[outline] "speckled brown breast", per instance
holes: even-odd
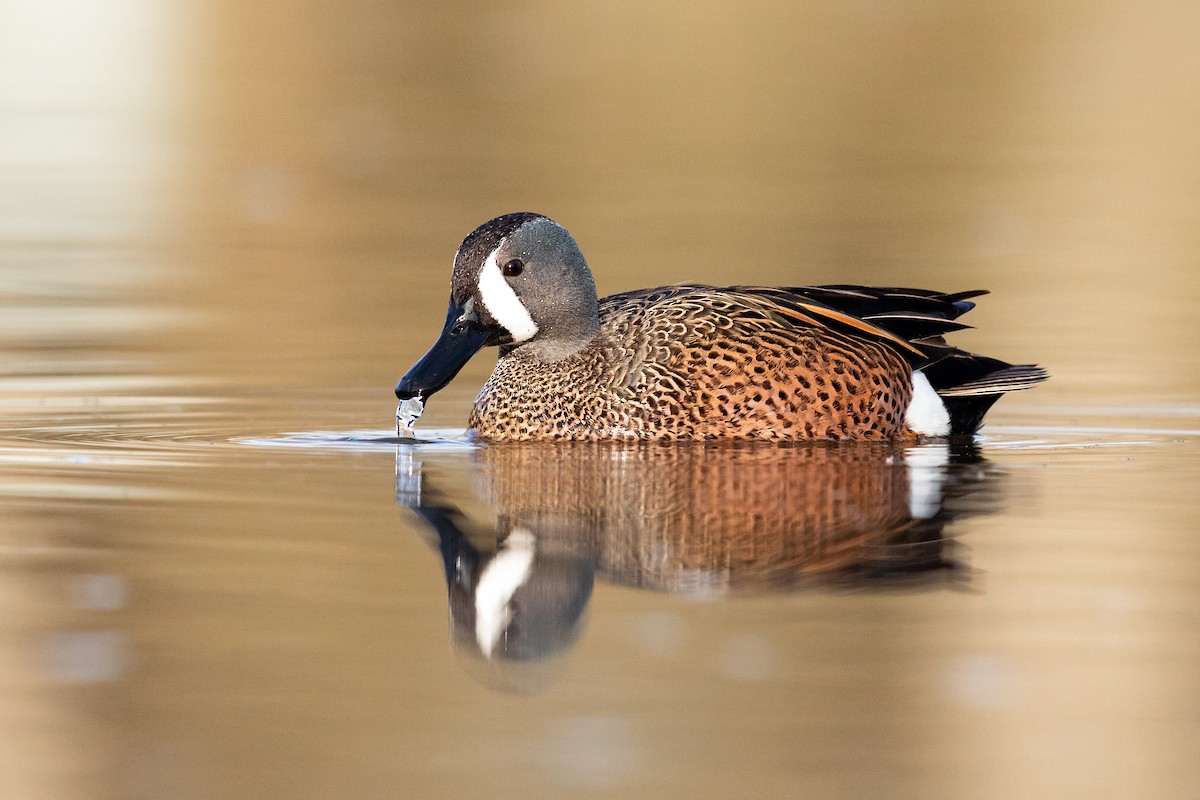
[[[617,295],[600,301],[601,334],[584,349],[556,363],[542,363],[516,349],[504,353],[476,401],[469,424],[483,440],[572,439],[694,439],[751,438],[782,440],[897,438],[905,433],[904,415],[911,393],[911,367],[890,344],[798,320],[762,297],[706,287],[682,286]]]

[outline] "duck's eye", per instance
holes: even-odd
[[[509,277],[519,276],[523,272],[525,265],[523,261],[519,259],[512,259],[504,264],[502,271],[504,276]]]

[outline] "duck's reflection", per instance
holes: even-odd
[[[491,445],[474,451],[472,481],[455,493],[451,470],[437,469],[436,454],[423,456],[420,447],[399,447],[397,458],[397,499],[427,522],[443,560],[456,641],[488,659],[530,661],[565,649],[577,638],[596,574],[607,582],[668,592],[713,594],[739,590],[784,590],[820,580],[870,586],[902,576],[955,575],[945,524],[959,515],[985,513],[996,503],[992,471],[971,445],[932,444],[906,448],[886,446],[695,446],[628,444]],[[462,509],[481,504],[495,514],[495,524],[479,524]]]
[[[477,546],[464,531],[461,515],[446,506],[414,506],[414,510],[435,530],[449,591],[449,604],[456,642],[486,657],[523,661],[538,659],[562,650],[576,638],[594,581],[595,563],[586,552],[555,547],[560,543],[519,526],[492,537],[492,546]]]

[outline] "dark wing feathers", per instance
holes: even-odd
[[[859,317],[880,314],[917,314],[948,319],[955,319],[973,308],[975,303],[966,302],[971,298],[987,294],[986,290],[975,290],[948,294],[929,290],[897,287],[871,287],[851,285],[790,287],[786,291],[826,304]]]
[[[866,315],[863,319],[888,329],[911,340],[918,340],[970,328],[971,326],[952,320],[918,314],[894,312],[894,313]]]
[[[1012,365],[997,359],[957,351],[924,369],[925,374],[939,394],[944,397],[964,397],[996,394],[1030,388],[1047,379],[1048,375],[1044,369],[1035,365]]]
[[[949,294],[919,289],[846,285],[777,288],[755,287],[732,287],[729,291],[740,295],[768,298],[783,309],[791,309],[811,319],[815,317],[832,329],[885,342],[896,349],[918,369],[955,351],[941,339],[945,334],[970,327],[955,320],[975,306],[966,299],[987,293],[980,290]]]

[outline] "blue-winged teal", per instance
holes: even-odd
[[[970,354],[947,345],[942,335],[966,327],[957,321],[982,290],[947,294],[925,290],[840,285],[784,288],[680,285],[623,293],[598,300],[589,267],[567,230],[542,215],[521,212],[497,217],[467,235],[455,257],[448,314],[440,338],[396,385],[398,398],[426,398],[446,385],[474,353],[486,345],[500,346],[499,362],[475,402],[468,425],[486,440],[573,439],[893,439],[916,435],[969,435],[978,428],[986,411],[1005,392],[1029,388],[1048,377],[1043,369]]]

